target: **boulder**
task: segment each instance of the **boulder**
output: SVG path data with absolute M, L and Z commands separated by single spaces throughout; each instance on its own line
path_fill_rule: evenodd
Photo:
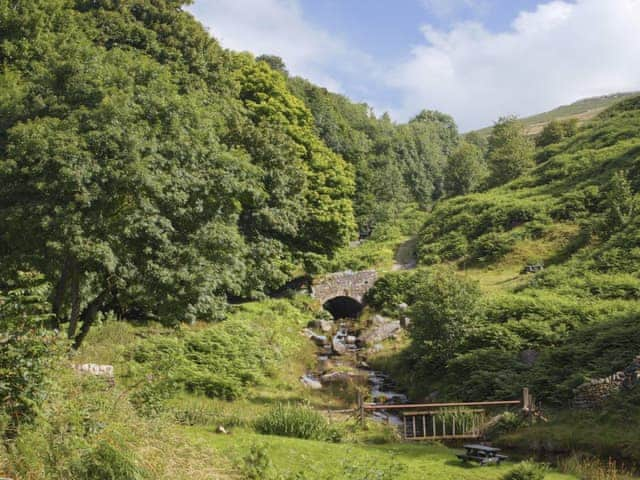
M 347 351 L 347 347 L 345 343 L 343 341 L 341 337 L 335 336 L 333 337 L 332 344 L 333 352 L 337 355 L 344 355 Z
M 74 369 L 80 373 L 106 377 L 109 378 L 114 378 L 114 367 L 111 365 L 102 365 L 90 363 L 84 364 L 74 365 Z
M 319 346 L 323 346 L 329 343 L 328 338 L 324 335 L 319 335 L 314 332 L 310 329 L 306 327 L 303 331 L 303 334 Z
M 322 375 L 321 379 L 322 383 L 349 383 L 352 379 L 352 375 L 346 372 L 332 372 Z
M 300 378 L 301 383 L 307 387 L 313 390 L 318 390 L 322 388 L 322 383 L 309 375 L 305 375 Z
M 360 342 L 368 345 L 379 343 L 391 337 L 401 329 L 400 321 L 390 321 L 383 323 L 366 330 L 359 337 Z
M 320 319 L 318 323 L 319 323 L 319 327 L 322 332 L 327 333 L 331 332 L 333 330 L 333 326 L 334 326 L 333 322 L 328 320 Z

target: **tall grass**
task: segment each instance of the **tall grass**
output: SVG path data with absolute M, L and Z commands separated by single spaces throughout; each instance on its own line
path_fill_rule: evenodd
M 296 405 L 279 403 L 264 415 L 256 420 L 255 425 L 255 429 L 260 433 L 270 435 L 275 435 L 307 439 L 339 441 L 341 437 L 340 432 L 331 426 L 323 415 L 309 407 L 304 405 Z
M 596 458 L 587 458 L 576 455 L 573 455 L 560 461 L 558 467 L 563 472 L 578 476 L 581 480 L 624 480 L 633 478 L 632 474 L 628 472 L 625 468 L 621 466 L 613 459 L 609 458 L 608 461 L 604 462 Z

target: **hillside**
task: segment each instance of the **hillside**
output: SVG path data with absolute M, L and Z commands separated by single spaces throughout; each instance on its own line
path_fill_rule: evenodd
M 475 315 L 465 340 L 457 344 L 455 353 L 444 367 L 436 369 L 411 354 L 411 347 L 397 357 L 382 357 L 381 362 L 403 376 L 417 397 L 437 392 L 438 398 L 475 399 L 515 396 L 522 386 L 530 387 L 549 413 L 557 410 L 556 425 L 540 426 L 536 437 L 523 436 L 522 445 L 535 438 L 552 449 L 586 449 L 608 455 L 617 450 L 623 456 L 638 461 L 637 430 L 624 429 L 625 421 L 640 421 L 640 410 L 634 400 L 635 390 L 618 394 L 596 414 L 563 413 L 572 403 L 575 388 L 592 378 L 602 378 L 627 367 L 640 352 L 637 320 L 640 315 L 640 219 L 637 211 L 640 161 L 640 96 L 621 101 L 603 112 L 571 138 L 538 151 L 539 163 L 533 170 L 504 186 L 443 201 L 429 214 L 418 238 L 419 271 L 399 274 L 399 280 L 386 283 L 377 294 L 379 307 L 385 308 L 385 298 L 396 291 L 395 301 L 419 302 L 393 289 L 395 284 L 413 285 L 443 268 L 453 268 L 464 281 L 477 282 L 481 290 L 480 313 Z M 544 265 L 544 270 L 526 274 L 526 265 Z M 624 419 L 616 414 L 623 404 L 627 412 Z
M 568 105 L 564 105 L 543 113 L 521 118 L 520 120 L 525 126 L 525 130 L 527 134 L 533 136 L 539 134 L 547 123 L 553 120 L 565 120 L 575 118 L 579 123 L 583 123 L 594 118 L 605 109 L 626 98 L 632 96 L 637 95 L 637 92 L 627 92 L 625 93 L 616 93 L 597 97 L 593 97 L 579 100 Z M 483 136 L 487 136 L 491 133 L 492 126 L 474 131 Z

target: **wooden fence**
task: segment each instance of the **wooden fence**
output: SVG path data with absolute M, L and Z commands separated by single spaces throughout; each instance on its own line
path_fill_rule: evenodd
M 415 404 L 399 404 L 395 405 L 369 404 L 359 401 L 360 416 L 363 422 L 369 412 L 379 411 L 396 412 L 401 415 L 402 423 L 401 431 L 405 439 L 410 440 L 474 439 L 482 437 L 489 419 L 487 410 L 502 408 L 506 409 L 518 407 L 527 413 L 533 412 L 534 401 L 526 387 L 520 400 L 472 402 L 458 402 Z

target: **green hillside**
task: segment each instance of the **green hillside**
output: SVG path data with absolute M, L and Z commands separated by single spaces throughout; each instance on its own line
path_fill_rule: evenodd
M 455 351 L 444 364 L 436 364 L 427 357 L 416 356 L 421 346 L 413 344 L 396 357 L 383 357 L 380 361 L 401 374 L 416 396 L 437 393 L 439 398 L 473 399 L 514 397 L 522 386 L 529 386 L 549 412 L 561 412 L 572 404 L 573 389 L 591 378 L 605 377 L 625 368 L 640 352 L 638 321 L 640 314 L 640 222 L 638 215 L 638 175 L 640 167 L 640 96 L 626 99 L 603 112 L 571 138 L 537 151 L 538 165 L 523 176 L 500 187 L 443 201 L 429 214 L 418 238 L 419 271 L 397 274 L 399 279 L 377 286 L 373 299 L 381 308 L 397 285 L 417 285 L 451 267 L 462 281 L 480 286 L 477 309 L 464 331 L 459 331 Z M 637 439 L 637 430 L 624 430 L 625 421 L 640 421 L 640 412 L 633 392 L 616 395 L 595 420 L 590 414 L 556 414 L 557 424 L 538 427 L 537 440 L 568 449 L 585 448 L 607 455 L 617 450 L 638 462 L 640 451 L 633 446 Z M 413 293 L 396 296 L 418 310 L 421 301 L 419 288 Z M 526 265 L 545 265 L 541 272 L 525 273 Z M 620 408 L 626 408 L 624 418 L 617 415 Z
M 568 105 L 561 106 L 547 112 L 542 113 L 522 118 L 520 120 L 525 126 L 526 132 L 530 135 L 537 135 L 543 129 L 546 124 L 552 120 L 564 120 L 574 118 L 583 123 L 595 117 L 604 110 L 625 98 L 632 96 L 637 95 L 637 92 L 627 92 L 625 93 L 617 93 L 601 96 L 588 98 L 579 100 Z M 479 135 L 486 136 L 490 134 L 492 127 L 487 127 L 476 131 Z

